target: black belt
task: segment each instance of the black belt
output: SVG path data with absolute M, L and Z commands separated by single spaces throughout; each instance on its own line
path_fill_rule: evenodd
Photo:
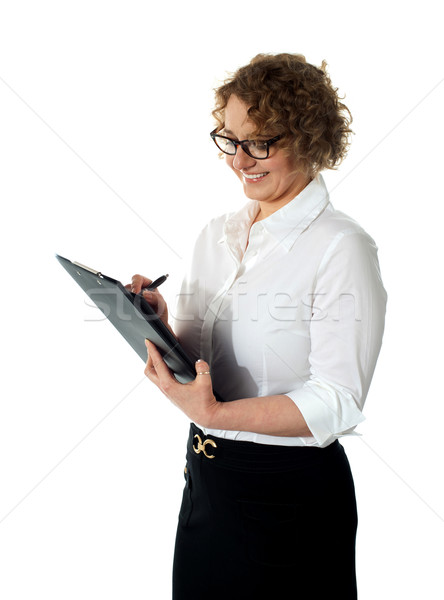
M 336 440 L 324 449 L 314 446 L 293 446 L 271 445 L 245 441 L 232 440 L 218 437 L 205 435 L 203 431 L 191 422 L 187 448 L 189 457 L 196 457 L 212 463 L 218 467 L 223 467 L 235 470 L 256 471 L 286 471 L 301 468 L 305 468 L 320 461 L 325 461 L 342 450 L 340 443 Z

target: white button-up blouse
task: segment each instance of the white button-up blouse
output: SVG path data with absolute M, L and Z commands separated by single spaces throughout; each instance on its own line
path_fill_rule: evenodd
M 184 347 L 194 359 L 203 358 L 210 364 L 213 386 L 223 400 L 231 401 L 242 398 L 285 394 L 299 407 L 313 437 L 282 437 L 246 432 L 203 429 L 208 435 L 267 444 L 327 446 L 340 436 L 350 434 L 364 418 L 362 412 L 382 342 L 387 296 L 381 279 L 375 242 L 355 221 L 332 207 L 322 176 L 318 175 L 298 196 L 268 217 L 251 225 L 259 210 L 259 202 L 251 200 L 238 212 L 213 219 L 202 231 L 196 242 L 190 269 L 183 282 L 174 317 L 174 329 Z

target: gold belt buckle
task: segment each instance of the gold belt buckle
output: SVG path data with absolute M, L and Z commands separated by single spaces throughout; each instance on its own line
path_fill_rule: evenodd
M 211 455 L 207 454 L 205 447 L 208 443 L 209 444 L 215 448 L 217 448 L 217 444 L 211 439 L 206 439 L 202 444 L 202 440 L 201 437 L 197 434 L 193 436 L 195 437 L 193 438 L 197 438 L 198 443 L 196 448 L 193 442 L 193 449 L 196 454 L 198 454 L 202 451 L 205 457 L 210 459 L 215 458 L 215 455 Z

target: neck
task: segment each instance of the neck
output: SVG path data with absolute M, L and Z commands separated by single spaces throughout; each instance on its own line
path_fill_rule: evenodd
M 302 181 L 296 189 L 291 197 L 287 199 L 278 201 L 269 202 L 265 201 L 259 201 L 260 208 L 258 213 L 252 224 L 262 220 L 270 216 L 275 212 L 287 204 L 297 196 L 313 179 L 307 178 Z

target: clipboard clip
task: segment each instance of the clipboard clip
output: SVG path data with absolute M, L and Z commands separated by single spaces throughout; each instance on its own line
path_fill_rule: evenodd
M 103 279 L 103 277 L 102 273 L 97 271 L 78 262 L 73 261 L 73 264 L 80 267 L 85 270 Z

